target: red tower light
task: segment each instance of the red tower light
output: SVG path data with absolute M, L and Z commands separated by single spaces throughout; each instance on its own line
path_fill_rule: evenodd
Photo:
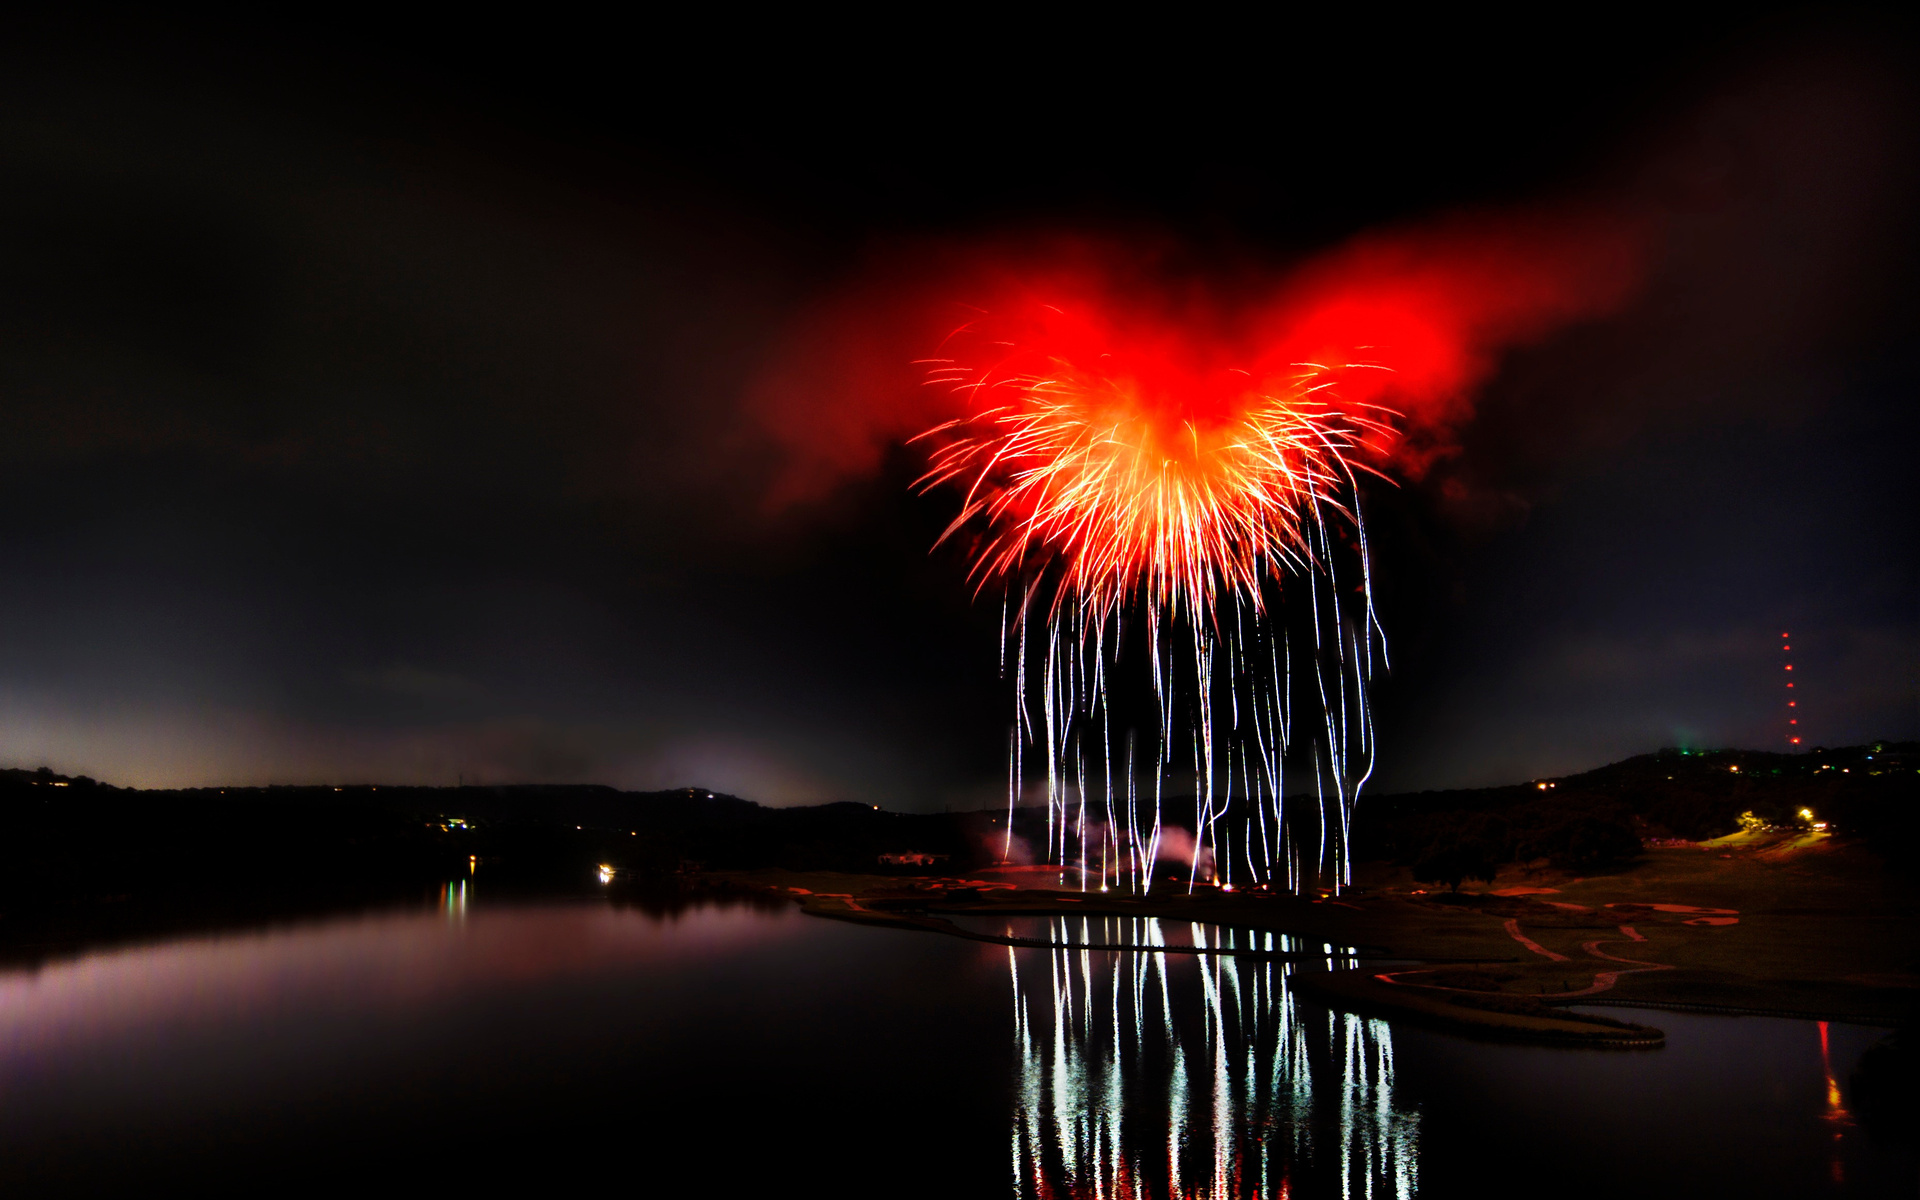
M 1796 701 L 1790 698 L 1786 702 L 1789 712 L 1789 727 L 1787 740 L 1790 745 L 1799 745 L 1801 738 L 1793 735 L 1798 724 L 1797 715 L 1794 711 L 1797 707 Z M 1790 631 L 1782 631 L 1782 653 L 1790 653 L 1792 649 L 1790 642 Z M 1790 673 L 1795 669 L 1791 662 L 1783 663 L 1783 670 Z M 1790 676 L 1785 685 L 1787 689 L 1794 689 Z

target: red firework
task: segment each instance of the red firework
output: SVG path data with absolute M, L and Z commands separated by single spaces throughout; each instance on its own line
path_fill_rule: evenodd
M 1133 596 L 1175 615 L 1210 613 L 1225 590 L 1238 591 L 1260 608 L 1261 582 L 1287 568 L 1306 569 L 1315 558 L 1312 526 L 1331 515 L 1351 519 L 1355 473 L 1386 457 L 1396 413 L 1343 397 L 1342 379 L 1388 367 L 1375 361 L 1294 362 L 1196 363 L 1161 342 L 1116 338 L 1110 321 L 1088 311 L 1040 305 L 1022 322 L 984 322 L 956 333 L 951 344 L 989 342 L 985 366 L 946 357 L 929 362 L 931 380 L 962 392 L 970 412 L 923 435 L 939 438 L 924 484 L 963 483 L 967 498 L 948 535 L 980 519 L 988 529 L 974 564 L 980 582 L 1058 565 L 1055 607 L 1069 598 L 1096 622 Z

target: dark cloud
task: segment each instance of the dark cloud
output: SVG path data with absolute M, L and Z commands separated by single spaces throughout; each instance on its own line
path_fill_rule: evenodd
M 1839 32 L 1817 22 L 1743 29 L 1738 52 L 1706 24 L 1598 36 L 1592 56 L 1508 56 L 1476 31 L 1172 30 L 1021 80 L 963 29 L 929 59 L 740 50 L 733 66 L 571 31 L 445 44 L 404 31 L 56 30 L 17 42 L 0 94 L 0 765 L 50 765 L 130 783 L 587 778 L 643 787 L 698 783 L 776 801 L 851 798 L 915 806 L 983 802 L 1001 786 L 1006 689 L 995 673 L 998 611 L 969 603 L 957 558 L 925 552 L 950 514 L 940 499 L 910 496 L 913 457 L 879 442 L 832 501 L 766 515 L 768 453 L 746 399 L 818 306 L 859 280 L 884 246 L 1058 227 L 1176 239 L 1201 259 L 1278 269 L 1371 227 L 1582 195 L 1651 216 L 1664 241 L 1640 303 L 1503 359 L 1455 460 L 1376 503 L 1384 597 L 1398 655 L 1384 713 L 1389 785 L 1492 779 L 1579 766 L 1681 737 L 1765 744 L 1773 624 L 1802 626 L 1822 740 L 1914 731 L 1913 491 L 1898 448 L 1912 444 L 1910 75 L 1902 31 Z M 1276 70 L 1275 45 L 1364 46 L 1310 69 Z M 1211 46 L 1158 76 L 1137 68 Z
M 1914 102 L 1907 50 L 1836 35 L 1754 53 L 1700 86 L 1701 96 L 1647 133 L 1608 186 L 1657 222 L 1660 243 L 1643 297 L 1620 316 L 1510 357 L 1462 438 L 1464 454 L 1414 497 L 1383 497 L 1378 528 L 1401 669 L 1385 726 L 1402 747 L 1382 771 L 1386 787 L 1485 781 L 1574 769 L 1662 743 L 1780 745 L 1787 731 L 1774 638 L 1788 628 L 1803 651 L 1800 717 L 1808 745 L 1904 734 L 1920 724 L 1912 513 L 1919 499 L 1895 449 L 1914 437 L 1910 283 L 1914 267 Z

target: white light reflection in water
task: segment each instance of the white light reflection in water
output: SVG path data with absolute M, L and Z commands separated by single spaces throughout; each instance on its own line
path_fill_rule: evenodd
M 468 884 L 465 879 L 443 885 L 440 896 L 440 907 L 449 923 L 463 923 L 467 917 Z
M 1267 957 L 1069 949 L 1009 950 L 1017 1063 L 1016 1101 L 1011 1143 L 1014 1190 L 1017 1197 L 1158 1200 L 1323 1197 L 1406 1200 L 1417 1192 L 1418 1114 L 1396 1104 L 1392 1038 L 1385 1022 L 1298 1006 L 1284 984 L 1296 963 Z M 1165 946 L 1169 926 L 1156 919 L 1055 918 L 1048 941 Z M 1284 935 L 1191 925 L 1191 944 L 1232 950 L 1313 955 L 1310 970 L 1345 966 L 1337 952 Z

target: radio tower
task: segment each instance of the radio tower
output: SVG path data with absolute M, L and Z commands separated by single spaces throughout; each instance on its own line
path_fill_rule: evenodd
M 1786 702 L 1788 721 L 1787 741 L 1789 745 L 1798 746 L 1801 740 L 1797 728 L 1797 704 L 1794 693 L 1794 683 L 1789 673 L 1785 685 L 1787 692 Z M 1784 663 L 1785 672 L 1790 673 L 1794 670 L 1790 658 L 1791 647 L 1789 633 L 1782 632 L 1782 646 L 1783 656 L 1789 660 Z

